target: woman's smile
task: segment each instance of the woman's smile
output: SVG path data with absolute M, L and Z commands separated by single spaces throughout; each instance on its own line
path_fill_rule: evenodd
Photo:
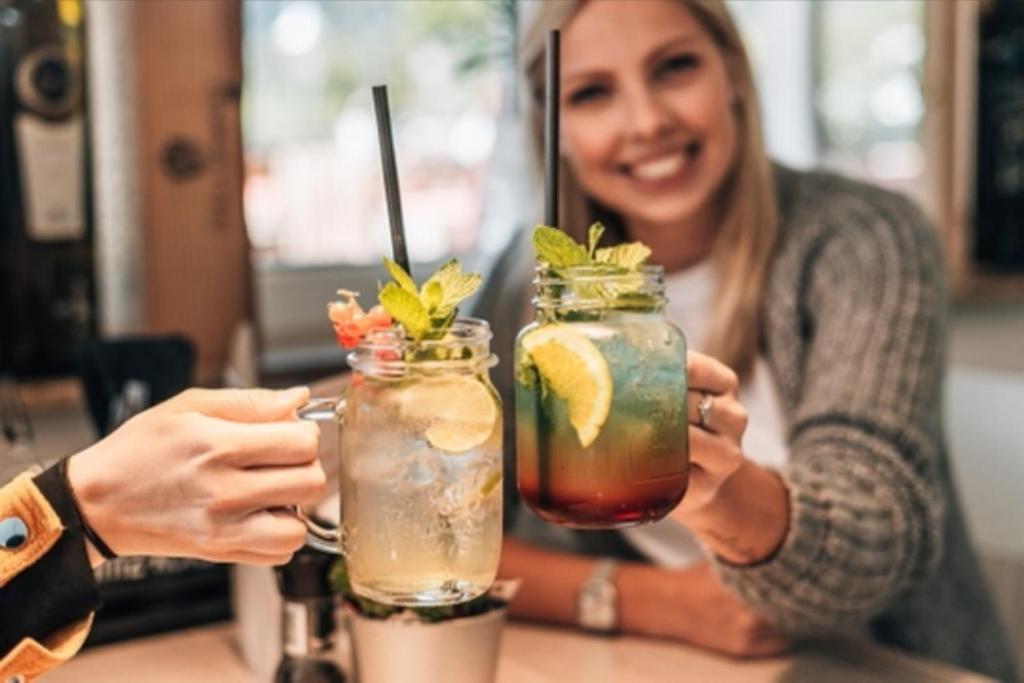
M 604 1 L 584 4 L 563 31 L 563 153 L 583 190 L 607 208 L 620 214 L 631 237 L 649 241 L 651 229 L 666 234 L 685 234 L 692 243 L 713 234 L 715 207 L 735 158 L 737 131 L 735 93 L 725 64 L 712 37 L 682 3 Z M 707 244 L 697 251 L 706 252 Z
M 676 148 L 640 155 L 630 160 L 617 163 L 614 168 L 615 172 L 627 180 L 633 190 L 642 193 L 658 193 L 671 190 L 676 190 L 692 176 L 700 159 L 701 143 L 695 140 Z

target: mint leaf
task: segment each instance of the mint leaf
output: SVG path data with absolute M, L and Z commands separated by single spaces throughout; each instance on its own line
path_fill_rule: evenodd
M 392 318 L 403 326 L 407 335 L 415 340 L 421 339 L 430 327 L 430 318 L 426 308 L 417 296 L 411 293 L 394 282 L 389 282 L 380 290 L 378 297 L 380 303 Z
M 417 294 L 416 284 L 410 275 L 396 262 L 384 256 L 382 259 L 384 266 L 395 282 L 404 290 L 414 295 Z
M 546 226 L 538 226 L 535 230 L 533 236 L 533 242 L 539 261 L 553 268 L 557 269 L 587 264 L 589 260 L 587 251 L 583 246 L 578 244 L 569 236 L 561 230 Z
M 426 281 L 419 297 L 433 317 L 445 317 L 462 301 L 476 292 L 482 282 L 482 277 L 478 274 L 462 272 L 460 263 L 454 258 L 447 262 Z M 440 287 L 440 299 L 436 302 L 427 303 L 428 289 Z M 431 292 L 430 297 L 436 296 Z
M 590 226 L 588 233 L 588 257 L 590 261 L 594 260 L 596 249 L 597 251 L 597 246 L 605 230 L 604 226 L 600 222 L 596 222 Z
M 430 314 L 440 306 L 443 296 L 443 288 L 439 281 L 428 281 L 422 288 L 419 298 L 421 302 Z
M 430 315 L 430 328 L 424 336 L 429 339 L 443 339 L 448 330 L 454 322 L 457 316 L 458 308 L 453 308 L 445 315 Z M 442 351 L 441 348 L 436 351 Z
M 380 303 L 393 319 L 403 326 L 408 337 L 414 340 L 443 338 L 456 318 L 459 304 L 478 289 L 482 282 L 482 277 L 477 274 L 463 272 L 457 259 L 451 259 L 444 264 L 418 289 L 412 277 L 394 261 L 384 258 L 382 262 L 394 280 L 386 284 L 380 291 L 378 297 Z
M 631 242 L 617 245 L 613 247 L 598 249 L 595 255 L 595 262 L 603 264 L 607 264 L 634 271 L 650 257 L 652 251 L 647 246 L 639 242 Z
M 578 299 L 591 300 L 596 299 L 605 301 L 609 307 L 642 310 L 652 309 L 657 302 L 649 294 L 641 292 L 645 280 L 639 269 L 651 255 L 651 249 L 639 242 L 627 243 L 605 248 L 596 247 L 606 230 L 602 224 L 595 222 L 588 230 L 586 248 L 561 231 L 541 224 L 535 228 L 533 239 L 539 262 L 556 275 L 567 276 L 559 270 L 580 266 L 589 266 L 595 275 L 610 276 L 606 281 L 569 281 L 569 288 Z M 587 313 L 584 311 L 574 311 L 573 315 Z

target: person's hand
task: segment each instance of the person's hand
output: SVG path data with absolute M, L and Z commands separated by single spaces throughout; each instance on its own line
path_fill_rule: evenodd
M 624 567 L 618 582 L 622 587 L 622 618 L 624 626 L 651 635 L 673 638 L 731 656 L 748 657 L 770 656 L 786 652 L 791 646 L 790 641 L 769 622 L 749 609 L 743 602 L 723 587 L 706 562 L 677 571 L 639 565 Z M 645 575 L 630 576 L 634 572 L 641 572 Z
M 130 419 L 108 437 L 70 459 L 67 475 L 86 521 L 115 553 L 122 555 L 186 556 L 221 562 L 282 564 L 303 544 L 305 526 L 285 508 L 312 504 L 322 496 L 326 477 L 316 456 L 320 433 L 316 424 L 297 420 L 294 412 L 310 395 L 305 387 L 284 391 L 191 389 Z
M 698 511 L 714 501 L 724 483 L 738 470 L 745 460 L 741 448 L 742 437 L 747 425 L 747 412 L 738 399 L 739 383 L 737 375 L 732 369 L 710 356 L 689 351 L 687 361 L 688 392 L 687 399 L 690 470 L 687 491 L 677 510 L 682 516 Z M 705 404 L 706 422 L 701 419 L 700 408 L 702 400 Z
M 688 388 L 687 405 L 690 424 L 688 429 L 690 466 L 688 487 L 682 501 L 671 514 L 673 518 L 689 527 L 711 551 L 721 558 L 736 564 L 748 564 L 764 560 L 773 554 L 783 543 L 789 524 L 788 491 L 779 476 L 745 458 L 741 446 L 748 419 L 747 412 L 738 399 L 739 381 L 735 372 L 714 358 L 691 351 L 688 355 Z

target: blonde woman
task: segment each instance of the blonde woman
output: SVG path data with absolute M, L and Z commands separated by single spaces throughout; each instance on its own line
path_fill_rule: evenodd
M 682 503 L 665 521 L 620 532 L 577 533 L 546 527 L 521 511 L 505 548 L 502 572 L 527 579 L 512 611 L 523 617 L 675 638 L 736 655 L 771 654 L 785 649 L 793 636 L 850 632 L 1007 679 L 1014 675 L 954 497 L 944 449 L 940 410 L 943 364 L 945 298 L 942 261 L 933 232 L 913 206 L 902 197 L 824 173 L 798 173 L 772 166 L 765 154 L 750 67 L 735 26 L 720 0 L 587 0 L 539 3 L 522 51 L 532 92 L 542 93 L 543 36 L 549 27 L 562 29 L 562 227 L 580 237 L 591 222 L 600 219 L 618 239 L 643 240 L 666 271 L 667 315 L 685 331 L 695 352 L 690 354 L 690 403 L 691 485 Z M 527 239 L 516 239 L 498 262 L 477 311 L 496 323 L 496 353 L 511 359 L 515 330 L 529 318 L 533 255 Z M 512 364 L 503 362 L 495 379 L 511 407 Z M 710 417 L 702 426 L 695 406 L 704 392 L 712 395 Z M 505 439 L 514 453 L 514 430 Z M 532 119 L 539 142 L 540 117 Z

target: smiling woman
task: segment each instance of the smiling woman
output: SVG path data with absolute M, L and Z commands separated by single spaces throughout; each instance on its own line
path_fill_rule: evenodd
M 680 4 L 658 4 L 644 14 L 618 4 L 601 14 L 581 14 L 565 42 L 565 102 L 566 158 L 583 190 L 625 217 L 647 241 L 702 212 L 702 223 L 688 261 L 668 266 L 685 266 L 701 259 L 710 248 L 721 207 L 717 201 L 708 201 L 728 170 L 736 151 L 737 120 L 731 113 L 737 99 L 723 59 L 709 36 Z M 592 40 L 612 20 L 617 31 L 642 23 L 656 27 L 649 44 L 608 38 L 598 43 Z
M 851 632 L 1007 679 L 1015 676 L 949 480 L 941 411 L 946 294 L 942 259 L 934 232 L 914 205 L 901 196 L 827 173 L 795 172 L 769 162 L 761 137 L 758 105 L 746 53 L 723 1 L 713 0 L 542 2 L 525 37 L 523 60 L 533 92 L 543 92 L 543 36 L 550 27 L 562 29 L 562 202 L 558 225 L 582 241 L 592 221 L 604 222 L 613 241 L 642 240 L 665 271 L 665 316 L 684 330 L 694 352 L 688 356 L 686 406 L 691 481 L 681 503 L 656 524 L 583 535 L 542 528 L 521 514 L 503 555 L 503 574 L 526 579 L 512 612 L 539 619 L 676 638 L 728 653 L 750 656 L 777 653 L 794 638 Z M 493 347 L 501 357 L 511 357 L 515 328 L 527 321 L 507 316 L 527 310 L 534 261 L 527 239 L 515 240 L 498 262 L 476 312 L 497 322 Z M 515 380 L 509 368 L 497 368 L 495 382 L 508 405 Z M 617 557 L 620 565 L 582 557 L 567 550 Z M 535 139 L 540 149 L 541 121 L 534 111 Z M 508 432 L 509 458 L 515 455 L 515 433 Z
M 575 12 L 580 3 L 551 3 L 543 7 L 535 25 L 562 25 L 572 16 L 574 30 L 563 35 L 563 114 L 562 226 L 581 240 L 589 223 L 600 218 L 621 240 L 629 227 L 631 237 L 645 242 L 655 251 L 651 261 L 671 272 L 694 264 L 711 254 L 721 278 L 706 347 L 743 376 L 751 369 L 757 336 L 757 286 L 765 277 L 777 230 L 770 164 L 763 146 L 758 103 L 750 67 L 740 36 L 721 3 L 646 2 L 641 12 L 629 2 L 613 2 L 601 5 L 601 12 Z M 540 61 L 543 31 L 525 35 L 523 50 L 528 77 L 539 86 L 543 80 Z M 678 240 L 679 226 L 688 222 L 685 241 Z M 627 35 L 644 35 L 643 41 L 623 40 Z

